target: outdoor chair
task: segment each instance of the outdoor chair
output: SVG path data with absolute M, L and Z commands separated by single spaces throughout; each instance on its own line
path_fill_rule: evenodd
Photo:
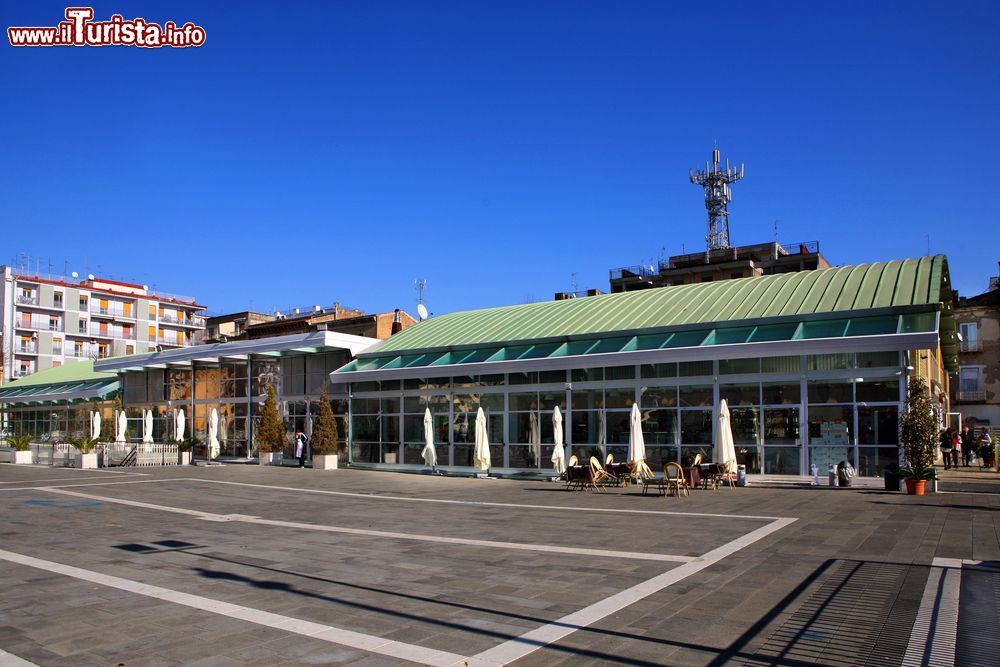
M 660 495 L 666 495 L 667 487 L 668 471 L 667 465 L 664 465 L 664 475 L 661 479 L 654 476 L 642 477 L 643 495 L 646 495 L 648 488 L 654 488 L 658 490 Z
M 614 463 L 614 456 L 612 452 L 609 452 L 606 457 L 605 462 L 605 467 Z
M 568 462 L 568 466 L 577 466 L 579 465 L 579 461 L 577 456 L 575 455 L 571 455 Z
M 664 465 L 664 476 L 667 493 L 680 497 L 682 491 L 685 496 L 690 496 L 690 490 L 682 466 L 675 462 L 670 462 Z
M 597 457 L 590 456 L 590 467 L 592 475 L 592 487 L 597 490 L 602 490 L 609 483 L 614 483 L 614 480 L 602 465 Z

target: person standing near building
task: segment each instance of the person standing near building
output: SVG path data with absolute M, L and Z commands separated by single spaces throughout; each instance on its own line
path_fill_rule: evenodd
M 974 451 L 974 440 L 972 432 L 968 426 L 963 426 L 960 434 L 960 438 L 963 464 L 964 467 L 969 467 L 969 463 L 970 457 Z
M 299 463 L 298 468 L 304 468 L 305 464 L 306 446 L 308 440 L 306 436 L 303 432 L 299 431 L 295 434 L 295 440 L 296 444 L 295 451 L 295 456 L 298 460 Z
M 952 429 L 949 427 L 941 432 L 940 439 L 940 447 L 944 464 L 945 470 L 951 469 L 950 468 L 952 460 L 953 440 Z
M 960 437 L 958 432 L 953 429 L 949 429 L 952 439 L 953 450 L 952 451 L 952 467 L 958 469 L 962 450 Z
M 981 460 L 981 465 L 985 467 L 993 467 L 994 463 L 995 453 L 993 447 L 993 442 L 988 429 L 983 428 L 978 440 L 978 449 Z

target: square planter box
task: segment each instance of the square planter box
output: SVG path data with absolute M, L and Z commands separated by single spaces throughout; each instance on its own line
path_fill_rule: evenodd
M 338 454 L 327 454 L 325 455 L 314 455 L 312 458 L 312 466 L 314 470 L 334 470 L 338 468 Z
M 33 453 L 31 450 L 21 451 L 10 449 L 0 450 L 0 462 L 5 462 L 13 464 L 29 464 L 33 463 Z
M 280 454 L 271 452 L 267 453 L 259 453 L 258 458 L 258 463 L 261 465 L 276 465 L 280 464 Z
M 179 454 L 179 465 L 191 465 L 191 451 L 180 451 Z
M 89 454 L 77 454 L 75 461 L 75 467 L 79 469 L 97 469 L 98 457 L 97 453 L 91 453 Z

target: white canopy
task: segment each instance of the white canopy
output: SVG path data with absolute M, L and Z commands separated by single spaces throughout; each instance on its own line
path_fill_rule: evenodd
M 185 427 L 186 422 L 184 409 L 182 408 L 178 410 L 175 419 L 175 440 L 179 441 L 184 439 Z
M 491 459 L 488 438 L 487 419 L 481 406 L 477 412 L 475 436 L 474 463 L 475 468 L 484 471 L 488 471 L 491 466 Z
M 91 437 L 96 440 L 96 439 L 100 438 L 101 432 L 102 420 L 100 412 L 95 411 L 92 413 L 91 428 Z
M 565 453 L 563 443 L 563 422 L 561 412 L 558 406 L 554 406 L 552 419 L 553 425 L 554 445 L 551 460 L 556 471 L 560 473 L 565 472 Z
M 630 432 L 628 461 L 637 465 L 645 461 L 645 448 L 644 439 L 642 431 L 642 417 L 638 404 L 633 403 L 630 419 Z
M 536 412 L 533 408 L 529 415 L 529 445 L 532 456 L 533 466 L 540 467 L 541 449 L 541 441 L 539 420 Z
M 217 409 L 213 407 L 210 413 L 208 435 L 209 440 L 208 449 L 208 455 L 210 459 L 216 458 L 219 454 L 220 446 L 218 436 L 219 417 Z
M 125 412 L 124 411 L 119 411 L 117 419 L 116 444 L 123 444 L 127 442 L 127 418 Z
M 721 399 L 719 408 L 718 427 L 713 452 L 713 461 L 723 465 L 727 473 L 735 473 L 737 468 L 737 461 L 727 399 Z
M 153 443 L 153 415 L 151 410 L 143 410 L 143 415 L 142 426 L 143 430 L 142 441 L 144 443 Z
M 434 468 L 437 466 L 437 460 L 436 451 L 434 446 L 433 433 L 433 420 L 429 408 L 426 408 L 423 420 L 423 428 L 425 445 L 421 455 L 424 460 L 425 464 Z

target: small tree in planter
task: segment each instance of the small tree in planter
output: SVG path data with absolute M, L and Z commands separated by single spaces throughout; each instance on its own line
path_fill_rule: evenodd
M 264 465 L 271 463 L 275 452 L 281 453 L 285 440 L 285 432 L 278 409 L 274 387 L 270 384 L 267 389 L 267 396 L 264 403 L 262 416 L 256 432 L 255 441 L 258 448 L 259 462 Z
M 310 443 L 312 451 L 312 461 L 314 469 L 336 469 L 338 461 L 337 446 L 338 431 L 336 421 L 328 397 L 327 387 L 324 383 L 319 406 L 317 418 L 314 424 Z
M 929 398 L 926 384 L 923 379 L 916 377 L 909 381 L 906 410 L 900 418 L 900 437 L 906 466 L 900 469 L 899 474 L 906 483 L 908 494 L 923 495 L 926 481 L 936 479 L 936 472 L 933 465 L 937 440 L 938 413 L 936 407 Z

